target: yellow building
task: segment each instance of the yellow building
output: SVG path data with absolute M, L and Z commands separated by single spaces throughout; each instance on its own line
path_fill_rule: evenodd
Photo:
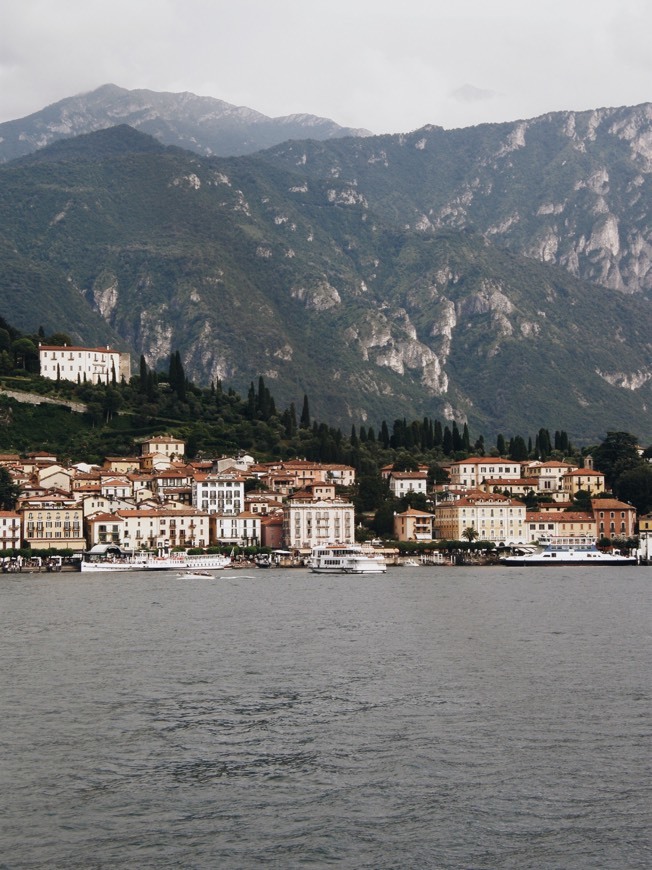
M 527 511 L 526 518 L 527 542 L 535 542 L 545 538 L 558 537 L 596 537 L 596 525 L 594 517 L 591 513 L 569 512 Z
M 602 473 L 590 468 L 583 468 L 579 469 L 575 469 L 566 473 L 562 477 L 562 489 L 565 496 L 571 501 L 578 491 L 587 492 L 591 495 L 596 495 L 605 491 L 605 477 Z
M 497 493 L 487 493 L 474 488 L 458 500 L 443 502 L 435 507 L 435 534 L 440 538 L 448 540 L 464 540 L 466 529 L 473 529 L 476 534 L 476 540 L 488 541 L 498 545 L 511 545 L 527 541 L 525 525 L 526 511 L 525 503 Z
M 28 547 L 35 549 L 53 548 L 58 549 L 84 549 L 86 544 L 83 527 L 83 511 L 81 505 L 69 499 L 56 496 L 50 497 L 38 497 L 22 502 L 18 510 L 22 517 L 23 537 Z
M 639 529 L 640 549 L 640 558 L 649 564 L 652 560 L 652 513 L 639 518 L 638 525 Z
M 396 540 L 405 542 L 410 541 L 433 541 L 433 532 L 434 514 L 414 509 L 409 509 L 401 513 L 394 513 L 394 535 Z

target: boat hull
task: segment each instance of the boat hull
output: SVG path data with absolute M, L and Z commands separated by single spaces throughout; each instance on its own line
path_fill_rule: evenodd
M 637 561 L 635 557 L 593 558 L 577 558 L 563 557 L 555 558 L 533 557 L 508 557 L 501 561 L 502 565 L 517 567 L 560 567 L 579 566 L 602 567 L 615 567 L 636 565 Z

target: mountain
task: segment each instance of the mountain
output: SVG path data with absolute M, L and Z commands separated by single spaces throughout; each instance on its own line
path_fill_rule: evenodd
M 30 116 L 0 124 L 0 163 L 23 156 L 61 139 L 125 124 L 153 136 L 165 145 L 175 145 L 203 155 L 240 155 L 252 153 L 290 139 L 326 139 L 337 137 L 369 135 L 368 131 L 342 127 L 330 120 L 307 114 L 271 118 L 246 107 L 239 107 L 214 98 L 197 96 L 191 93 L 162 93 L 146 90 L 128 90 L 109 84 L 93 91 L 59 101 Z
M 649 298 L 652 288 L 652 103 L 636 107 L 553 113 L 530 120 L 451 130 L 428 126 L 409 134 L 325 143 L 307 142 L 282 143 L 263 156 L 272 163 L 310 180 L 336 178 L 368 203 L 370 210 L 391 219 L 393 223 L 422 233 L 450 229 L 472 228 L 497 245 L 545 263 L 559 265 L 577 277 L 628 294 L 645 293 Z
M 640 282 L 617 290 L 573 275 L 567 264 L 535 259 L 526 229 L 549 212 L 540 203 L 567 204 L 577 223 L 558 213 L 559 250 L 579 250 L 581 229 L 590 270 L 615 249 L 586 247 L 606 212 L 595 211 L 595 191 L 582 182 L 581 166 L 593 179 L 595 163 L 607 161 L 606 172 L 623 189 L 628 174 L 641 196 L 617 201 L 606 187 L 600 196 L 621 227 L 638 227 L 642 237 L 649 216 L 646 172 L 617 140 L 595 158 L 586 142 L 578 165 L 568 166 L 574 151 L 553 161 L 552 130 L 560 143 L 568 115 L 540 127 L 535 123 L 512 159 L 511 175 L 498 155 L 501 140 L 513 141 L 513 125 L 447 132 L 429 128 L 414 135 L 286 144 L 250 157 L 207 158 L 159 143 L 125 125 L 68 140 L 0 168 L 0 313 L 20 328 L 66 331 L 79 341 L 116 340 L 152 365 L 167 367 L 170 351 L 180 350 L 186 373 L 202 384 L 218 377 L 242 392 L 262 374 L 281 408 L 308 395 L 313 417 L 339 425 L 425 416 L 469 422 L 472 433 L 529 433 L 543 427 L 566 430 L 575 443 L 596 441 L 607 429 L 627 429 L 648 440 L 652 425 L 652 307 L 640 256 Z M 617 253 L 620 271 L 642 247 L 637 235 L 625 236 Z M 443 219 L 461 192 L 456 219 Z M 510 236 L 504 214 L 509 213 L 520 232 Z M 641 114 L 631 110 L 631 129 Z

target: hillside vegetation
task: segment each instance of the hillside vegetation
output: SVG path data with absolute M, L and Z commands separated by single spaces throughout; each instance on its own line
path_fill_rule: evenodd
M 510 161 L 496 156 L 512 133 L 503 125 L 451 137 L 434 128 L 406 137 L 375 137 L 319 143 L 297 143 L 252 157 L 205 158 L 162 145 L 126 126 L 64 141 L 0 169 L 0 311 L 23 329 L 30 329 L 36 316 L 47 331 L 67 331 L 78 343 L 110 343 L 159 369 L 176 349 L 194 383 L 228 382 L 242 394 L 261 372 L 284 407 L 309 393 L 314 412 L 341 427 L 392 417 L 450 419 L 492 436 L 522 427 L 532 431 L 548 419 L 580 443 L 595 441 L 611 429 L 652 430 L 652 306 L 643 291 L 627 296 L 601 284 L 590 284 L 557 265 L 523 256 L 531 249 L 503 227 L 528 225 L 522 209 L 560 207 L 558 184 L 575 188 L 597 162 L 572 151 L 565 163 L 554 158 L 560 139 L 552 123 L 529 127 L 532 142 L 511 150 Z M 589 224 L 582 229 L 587 259 L 604 264 L 596 228 L 594 184 L 584 189 Z M 544 155 L 550 174 L 550 203 L 525 182 Z M 647 175 L 640 176 L 638 208 L 647 214 Z M 599 137 L 604 160 L 621 139 Z

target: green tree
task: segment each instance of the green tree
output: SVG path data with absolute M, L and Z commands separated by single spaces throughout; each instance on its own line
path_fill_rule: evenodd
M 71 347 L 74 343 L 70 336 L 68 334 L 61 332 L 57 332 L 50 335 L 44 343 L 53 346 L 66 346 Z
M 610 431 L 602 443 L 593 450 L 592 454 L 595 468 L 604 474 L 607 487 L 609 491 L 615 491 L 618 479 L 622 474 L 642 464 L 642 460 L 638 453 L 636 436 L 622 431 Z
M 397 472 L 416 472 L 419 468 L 419 463 L 415 457 L 405 452 L 401 452 L 392 465 L 392 469 Z
M 528 451 L 527 446 L 522 436 L 515 436 L 511 441 L 509 455 L 510 459 L 516 462 L 528 460 Z
M 28 338 L 24 337 L 12 341 L 12 349 L 17 367 L 31 371 L 38 371 L 38 351 L 33 341 Z
M 302 411 L 300 418 L 300 425 L 299 423 L 301 429 L 309 429 L 311 424 L 310 421 L 310 414 L 309 407 L 308 396 L 304 394 Z
M 619 498 L 633 505 L 639 515 L 645 515 L 652 511 L 652 465 L 643 463 L 622 473 L 618 480 L 616 494 Z
M 566 510 L 572 512 L 576 512 L 591 513 L 591 499 L 592 497 L 590 492 L 585 490 L 578 490 L 574 495 L 572 503 Z
M 386 482 L 382 480 L 381 475 L 376 471 L 360 474 L 356 482 L 356 492 L 354 498 L 354 503 L 358 512 L 367 512 L 379 509 L 387 497 L 388 488 Z
M 477 530 L 474 527 L 470 526 L 466 527 L 462 533 L 462 537 L 466 540 L 468 540 L 471 544 L 478 538 L 479 534 Z
M 187 397 L 186 394 L 186 379 L 181 359 L 180 352 L 177 350 L 171 354 L 169 364 L 168 377 L 170 386 L 175 393 L 180 401 L 185 402 Z
M 9 511 L 14 510 L 18 498 L 21 492 L 21 488 L 14 480 L 8 470 L 4 467 L 0 465 L 0 506 L 2 510 Z

